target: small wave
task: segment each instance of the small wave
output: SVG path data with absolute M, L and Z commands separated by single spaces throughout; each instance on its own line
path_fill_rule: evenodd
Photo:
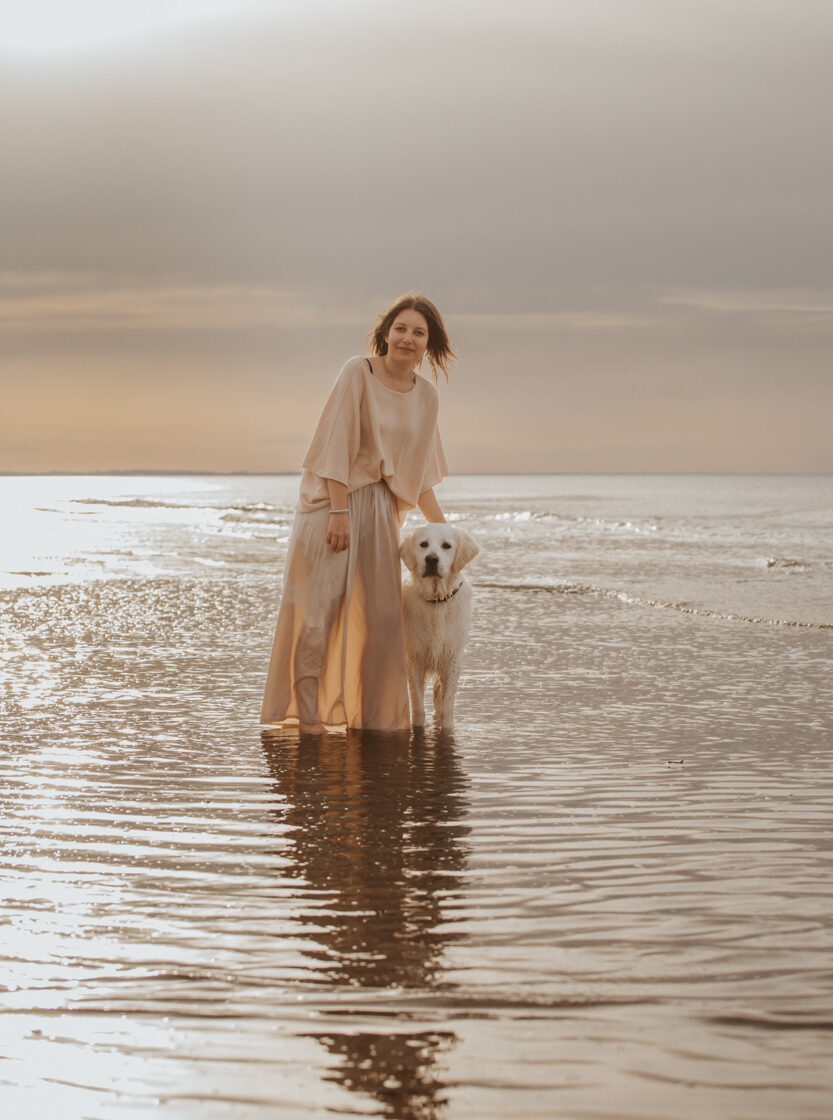
M 575 518 L 576 522 L 594 525 L 604 530 L 617 532 L 622 531 L 638 533 L 652 533 L 659 531 L 659 525 L 655 523 L 641 524 L 628 520 L 624 521 L 601 518 L 593 518 L 580 516 Z
M 221 520 L 234 521 L 273 522 L 280 522 L 290 519 L 293 515 L 293 510 L 289 507 L 276 505 L 272 503 L 255 502 L 253 503 L 228 504 L 216 506 L 204 506 L 199 508 L 216 510 L 222 512 Z
M 529 510 L 521 511 L 503 512 L 491 515 L 490 519 L 496 521 L 528 521 L 533 517 L 533 513 Z
M 765 557 L 763 560 L 763 566 L 767 569 L 775 569 L 805 571 L 810 565 L 808 561 L 802 559 L 779 557 Z
M 517 591 L 526 591 L 570 595 L 590 595 L 617 600 L 628 605 L 673 610 L 681 613 L 729 621 L 771 626 L 825 630 L 833 630 L 833 623 L 822 623 L 785 619 L 775 619 L 722 612 L 675 601 L 648 599 L 629 594 L 624 591 L 592 585 L 563 582 L 529 584 L 485 582 L 477 581 L 472 587 Z
M 656 522 L 643 523 L 627 520 L 615 520 L 538 510 L 524 509 L 481 515 L 482 520 L 503 523 L 555 523 L 561 525 L 578 525 L 598 528 L 606 532 L 619 532 L 641 534 L 658 532 L 660 527 Z
M 292 514 L 274 504 L 261 502 L 217 505 L 166 501 L 157 499 L 136 498 L 130 499 L 110 499 L 88 498 L 86 499 L 70 499 L 74 504 L 95 505 L 117 508 L 188 510 L 200 512 L 220 512 L 223 516 L 219 519 L 228 521 L 283 522 Z
M 267 508 L 256 508 L 248 509 L 232 508 L 223 513 L 220 520 L 224 522 L 243 524 L 285 524 L 291 517 L 291 513 L 280 512 L 274 507 Z
M 558 514 L 549 511 L 531 510 L 524 510 L 505 511 L 497 513 L 482 515 L 482 519 L 500 522 L 569 522 L 574 523 L 580 520 L 588 520 L 569 515 Z
M 737 1013 L 733 1015 L 720 1015 L 708 1017 L 707 1021 L 718 1025 L 735 1026 L 746 1028 L 751 1027 L 763 1030 L 778 1031 L 833 1031 L 833 1019 L 820 1017 L 797 1015 L 793 1016 Z
M 85 499 L 69 499 L 73 504 L 100 505 L 111 507 L 146 508 L 181 509 L 194 508 L 185 503 L 168 502 L 141 498 L 120 500 L 89 498 Z
M 561 594 L 584 594 L 605 593 L 605 589 L 599 588 L 592 585 L 577 584 L 566 582 L 540 583 L 511 583 L 480 581 L 472 584 L 473 587 L 517 591 L 545 592 Z

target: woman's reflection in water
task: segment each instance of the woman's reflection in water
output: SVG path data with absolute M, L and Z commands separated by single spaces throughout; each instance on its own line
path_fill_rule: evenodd
M 466 780 L 449 737 L 352 731 L 343 736 L 313 736 L 283 729 L 262 732 L 263 749 L 278 791 L 287 804 L 280 821 L 291 826 L 288 875 L 301 879 L 299 919 L 313 926 L 307 959 L 316 961 L 315 976 L 329 987 L 436 989 L 443 988 L 443 951 L 455 936 L 444 908 L 462 893 L 461 874 L 467 861 Z M 315 1035 L 340 1061 L 331 1078 L 348 1088 L 371 1095 L 384 1105 L 384 1114 L 412 1120 L 431 1120 L 442 1106 L 442 1083 L 436 1078 L 436 1057 L 456 1041 L 451 1032 L 426 1031 L 418 1033 L 319 1033 Z

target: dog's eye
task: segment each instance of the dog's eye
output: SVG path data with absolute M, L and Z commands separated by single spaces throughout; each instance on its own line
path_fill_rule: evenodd
M 443 541 L 442 546 L 444 549 L 448 549 L 452 547 L 452 545 L 448 542 L 444 542 Z
M 426 541 L 422 541 L 419 543 L 419 547 L 426 548 L 428 547 L 428 542 Z

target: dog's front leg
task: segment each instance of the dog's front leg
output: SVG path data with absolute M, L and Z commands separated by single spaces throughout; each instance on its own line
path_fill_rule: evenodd
M 443 710 L 443 680 L 441 674 L 438 672 L 434 679 L 433 686 L 433 703 L 434 721 L 436 726 L 440 726 L 441 722 L 441 714 Z
M 459 676 L 459 670 L 455 667 L 451 667 L 447 672 L 440 685 L 441 700 L 440 713 L 440 723 L 443 730 L 453 732 L 454 728 L 454 706 Z
M 408 670 L 408 679 L 411 707 L 411 721 L 413 727 L 424 727 L 425 723 L 424 697 L 425 683 L 425 666 L 409 663 Z

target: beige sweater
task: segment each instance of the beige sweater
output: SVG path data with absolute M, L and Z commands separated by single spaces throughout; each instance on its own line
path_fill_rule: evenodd
M 346 485 L 348 493 L 383 479 L 396 497 L 399 525 L 403 524 L 406 512 L 417 505 L 420 495 L 449 474 L 437 424 L 439 399 L 436 387 L 419 375 L 412 390 L 404 393 L 388 388 L 372 374 L 366 357 L 356 356 L 346 362 L 336 380 L 302 464 L 303 472 L 296 509 L 300 512 L 310 512 L 329 506 L 329 497 L 325 479 L 330 478 Z

